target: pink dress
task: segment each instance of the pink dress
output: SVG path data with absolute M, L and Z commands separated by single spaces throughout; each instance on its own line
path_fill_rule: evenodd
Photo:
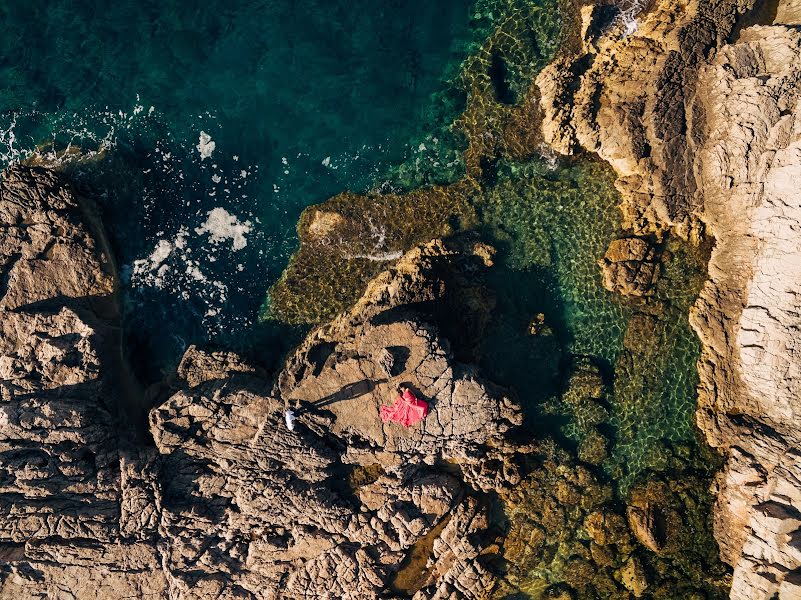
M 428 413 L 429 408 L 426 402 L 417 398 L 412 392 L 407 389 L 395 399 L 394 403 L 390 406 L 383 405 L 380 409 L 380 415 L 383 422 L 395 422 L 407 427 L 415 424 L 423 420 Z

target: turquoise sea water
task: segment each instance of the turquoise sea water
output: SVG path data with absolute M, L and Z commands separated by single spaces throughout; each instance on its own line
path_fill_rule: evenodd
M 127 1 L 105 5 L 62 0 L 39 5 L 0 4 L 0 159 L 6 164 L 37 151 L 54 155 L 71 148 L 87 156 L 72 172 L 80 187 L 99 200 L 122 273 L 127 345 L 142 381 L 152 383 L 171 371 L 188 343 L 220 345 L 250 352 L 269 365 L 303 334 L 274 322 L 259 323 L 258 314 L 268 288 L 278 279 L 296 245 L 295 225 L 302 209 L 341 191 L 414 184 L 459 175 L 458 148 L 444 131 L 465 106 L 463 86 L 453 84 L 464 59 L 474 53 L 496 24 L 519 13 L 523 0 L 455 0 L 433 3 L 422 0 L 356 0 L 345 3 L 302 0 L 183 3 Z M 505 164 L 479 204 L 488 238 L 502 250 L 494 277 L 499 299 L 497 318 L 488 331 L 483 362 L 489 376 L 515 387 L 526 402 L 536 405 L 557 394 L 574 355 L 594 357 L 614 382 L 612 417 L 618 433 L 618 463 L 647 465 L 652 446 L 662 437 L 681 441 L 692 437 L 695 341 L 684 320 L 671 351 L 672 361 L 657 368 L 646 360 L 615 370 L 630 312 L 601 288 L 595 262 L 618 231 L 612 175 L 598 164 L 557 162 L 536 156 L 532 163 Z M 557 46 L 553 25 L 517 34 L 535 36 L 536 63 L 507 64 L 508 80 L 524 86 Z M 542 311 L 557 335 L 541 341 L 526 335 L 527 323 Z M 558 22 L 553 0 L 524 0 L 541 12 L 536 22 Z M 654 366 L 645 383 L 637 379 L 644 365 Z
M 274 325 L 253 329 L 266 291 L 281 272 L 296 244 L 295 225 L 301 209 L 344 189 L 363 189 L 380 183 L 386 167 L 409 157 L 431 160 L 432 150 L 419 150 L 436 123 L 451 119 L 433 111 L 460 111 L 460 98 L 441 97 L 471 46 L 471 0 L 351 0 L 344 2 L 309 0 L 218 1 L 191 2 L 126 0 L 110 3 L 56 0 L 45 3 L 0 2 L 0 157 L 5 165 L 48 143 L 59 151 L 69 144 L 85 152 L 106 149 L 104 160 L 81 167 L 77 176 L 102 195 L 101 204 L 125 279 L 128 338 L 135 353 L 150 360 L 145 379 L 155 379 L 173 364 L 188 342 L 236 344 L 259 335 L 264 354 L 286 349 L 287 331 Z M 229 235 L 238 225 L 245 241 L 198 232 L 214 208 L 226 210 Z M 203 160 L 197 148 L 202 131 L 215 143 L 213 154 Z M 170 243 L 172 250 L 161 263 L 145 262 L 160 244 Z
M 496 3 L 514 12 L 521 4 L 542 8 L 543 28 L 522 32 L 533 39 L 548 30 L 549 39 L 534 39 L 538 60 L 505 65 L 515 100 L 556 47 L 556 0 L 352 0 L 348 2 L 304 0 L 178 2 L 126 0 L 110 4 L 56 0 L 45 3 L 0 3 L 0 161 L 3 165 L 40 153 L 63 165 L 76 149 L 84 158 L 70 170 L 80 188 L 99 201 L 122 274 L 127 346 L 142 382 L 149 385 L 170 372 L 188 344 L 218 345 L 248 352 L 270 365 L 304 332 L 257 319 L 268 288 L 279 278 L 297 244 L 295 228 L 301 210 L 344 190 L 391 189 L 461 176 L 457 144 L 446 129 L 464 107 L 465 91 L 450 82 L 493 27 Z M 486 332 L 481 363 L 488 377 L 515 389 L 526 406 L 530 431 L 554 433 L 555 424 L 541 407 L 559 397 L 576 356 L 588 358 L 600 366 L 606 380 L 611 452 L 605 472 L 624 484 L 665 461 L 663 442 L 692 443 L 698 344 L 687 323 L 687 313 L 702 273 L 689 273 L 680 248 L 670 248 L 679 259 L 668 263 L 659 296 L 666 307 L 647 342 L 625 352 L 626 331 L 637 309 L 602 289 L 597 261 L 620 231 L 612 173 L 605 165 L 584 159 L 559 161 L 547 155 L 520 161 L 500 160 L 493 182 L 486 182 L 477 204 L 483 235 L 500 250 L 488 279 L 497 296 L 498 307 Z M 553 336 L 528 336 L 528 324 L 542 312 Z

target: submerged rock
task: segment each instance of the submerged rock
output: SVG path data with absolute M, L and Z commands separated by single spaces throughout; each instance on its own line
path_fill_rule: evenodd
M 598 262 L 602 272 L 602 279 L 604 287 L 610 291 L 624 296 L 641 297 L 651 294 L 659 274 L 658 256 L 656 247 L 643 238 L 632 237 L 612 241 L 603 259 Z

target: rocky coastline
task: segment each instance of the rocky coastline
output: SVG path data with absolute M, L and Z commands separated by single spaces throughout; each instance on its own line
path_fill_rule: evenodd
M 376 280 L 354 309 L 309 337 L 274 381 L 230 352 L 205 353 L 191 347 L 148 420 L 152 443 L 144 443 L 133 424 L 143 395 L 120 390 L 118 297 L 114 266 L 89 201 L 75 195 L 59 175 L 41 168 L 15 167 L 6 171 L 0 187 L 4 247 L 2 452 L 3 474 L 0 511 L 3 569 L 0 598 L 34 597 L 307 598 L 372 598 L 404 579 L 403 598 L 481 598 L 496 581 L 486 566 L 497 552 L 496 532 L 490 520 L 488 494 L 519 480 L 509 432 L 520 424 L 520 405 L 454 359 L 432 325 L 415 307 L 441 298 L 446 287 L 435 275 L 462 261 L 464 268 L 481 268 L 483 261 L 435 242 L 417 249 Z M 378 408 L 402 381 L 432 401 L 433 411 L 422 430 L 396 431 L 379 421 Z M 428 544 L 425 560 L 403 579 L 397 568 L 414 548 Z M 290 404 L 300 410 L 295 432 L 284 426 L 284 412 Z
M 725 2 L 655 2 L 639 17 L 637 31 L 629 36 L 586 36 L 583 51 L 550 64 L 538 77 L 545 115 L 543 130 L 552 147 L 567 154 L 580 148 L 597 153 L 615 168 L 625 228 L 638 237 L 676 235 L 698 242 L 705 237 L 714 240 L 707 282 L 691 312 L 691 321 L 702 343 L 697 424 L 711 446 L 724 456 L 727 464 L 716 480 L 715 532 L 723 560 L 734 567 L 731 599 L 794 598 L 799 596 L 799 529 L 798 414 L 797 361 L 793 336 L 798 321 L 798 202 L 791 182 L 798 179 L 798 80 L 801 9 L 797 2 L 781 1 L 768 3 Z M 591 32 L 603 10 L 587 6 L 582 13 L 584 32 Z M 579 65 L 591 65 L 579 76 L 579 85 L 565 75 Z M 760 11 L 741 28 L 738 21 L 750 19 L 749 9 Z M 606 277 L 619 287 L 614 272 Z
M 298 224 L 302 248 L 275 293 L 289 320 L 320 322 L 274 374 L 231 352 L 189 348 L 172 378 L 144 391 L 125 365 L 117 269 L 97 209 L 60 173 L 32 165 L 9 167 L 0 181 L 2 271 L 0 337 L 0 598 L 401 598 L 450 600 L 494 598 L 718 598 L 787 600 L 801 596 L 801 470 L 798 451 L 801 374 L 797 353 L 800 206 L 795 189 L 801 166 L 801 4 L 780 0 L 750 23 L 754 0 L 655 0 L 642 4 L 634 31 L 610 2 L 570 4 L 579 30 L 515 106 L 501 106 L 486 73 L 464 117 L 468 123 L 467 175 L 454 184 L 379 197 L 367 214 L 403 216 L 387 247 L 357 247 L 358 257 L 327 241 L 370 240 L 365 198 L 346 193 L 306 212 Z M 620 193 L 624 233 L 599 260 L 598 285 L 642 309 L 628 326 L 623 360 L 634 366 L 656 348 L 631 341 L 659 331 L 659 296 L 674 238 L 709 249 L 708 279 L 689 315 L 702 346 L 696 425 L 714 452 L 698 457 L 678 446 L 668 449 L 665 469 L 635 482 L 622 500 L 602 465 L 613 439 L 604 431 L 606 380 L 591 358 L 575 357 L 559 403 L 583 440 L 574 448 L 558 435 L 533 439 L 523 422 L 526 409 L 514 392 L 490 382 L 470 360 L 495 301 L 480 282 L 493 264 L 494 250 L 469 230 L 477 217 L 473 201 L 497 160 L 533 153 L 542 141 L 558 154 L 595 153 L 614 168 Z M 431 415 L 419 426 L 407 429 L 380 421 L 379 410 L 403 383 L 431 403 Z M 359 287 L 334 289 L 329 268 L 346 272 L 355 263 Z M 298 304 L 297 298 L 323 286 L 325 309 Z M 411 214 L 427 202 L 433 227 L 415 228 Z M 482 50 L 489 57 L 512 38 L 502 32 Z M 724 460 L 709 497 L 706 469 Z M 321 267 L 311 258 L 318 242 L 330 255 Z M 288 408 L 299 416 L 293 431 L 283 421 Z

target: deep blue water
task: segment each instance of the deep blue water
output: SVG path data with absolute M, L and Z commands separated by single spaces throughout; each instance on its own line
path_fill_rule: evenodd
M 74 174 L 85 188 L 99 196 L 125 282 L 126 321 L 132 350 L 147 359 L 152 371 L 142 377 L 154 380 L 177 359 L 185 345 L 195 342 L 239 345 L 257 338 L 264 357 L 282 351 L 292 339 L 279 325 L 254 325 L 267 288 L 278 278 L 296 244 L 294 227 L 302 209 L 344 189 L 361 189 L 380 184 L 387 166 L 416 155 L 431 162 L 433 124 L 446 123 L 459 109 L 459 97 L 448 98 L 448 81 L 470 49 L 472 0 L 377 0 L 165 1 L 121 0 L 114 3 L 56 0 L 36 3 L 4 2 L 0 5 L 0 152 L 3 163 L 24 158 L 35 149 L 80 148 L 83 153 L 103 151 L 94 163 L 84 163 Z M 229 223 L 245 237 L 214 237 L 202 227 L 213 209 Z M 197 146 L 202 131 L 215 142 L 213 154 L 203 160 Z

